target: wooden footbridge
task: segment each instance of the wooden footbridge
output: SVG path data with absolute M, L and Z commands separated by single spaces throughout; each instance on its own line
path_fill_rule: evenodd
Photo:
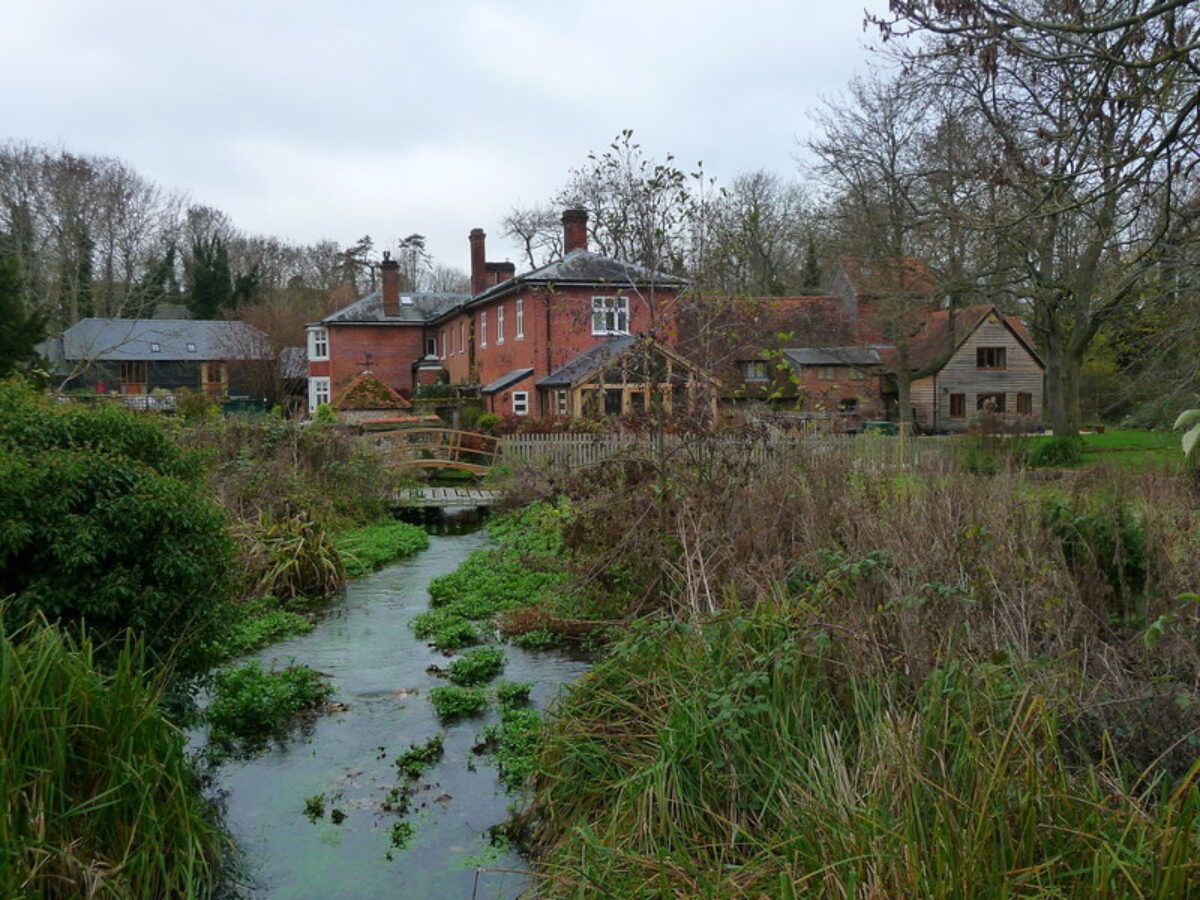
M 446 428 L 406 428 L 375 435 L 381 442 L 386 441 L 385 452 L 386 466 L 396 469 L 433 469 L 438 468 L 455 469 L 485 476 L 491 469 L 499 456 L 500 438 L 483 434 Z
M 403 489 L 394 493 L 390 499 L 390 503 L 393 508 L 471 508 L 490 507 L 498 501 L 501 491 L 490 489 L 454 487 L 422 487 Z

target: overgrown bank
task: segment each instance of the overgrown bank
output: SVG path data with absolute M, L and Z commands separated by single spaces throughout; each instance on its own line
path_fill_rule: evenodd
M 6 797 L 0 825 L 0 896 L 206 896 L 218 881 L 226 839 L 202 796 L 179 730 L 194 681 L 214 664 L 308 628 L 310 611 L 338 590 L 346 577 L 424 547 L 424 532 L 400 523 L 378 522 L 386 480 L 371 460 L 334 432 L 268 420 L 186 425 L 113 408 L 57 405 L 15 381 L 0 382 L 0 658 L 0 780 Z M 226 735 L 275 728 L 297 709 L 318 704 L 327 692 L 313 673 L 300 669 L 277 673 L 235 673 L 215 682 L 230 688 L 217 708 Z
M 1194 590 L 1200 579 L 1193 500 L 1185 481 L 1171 477 L 1084 476 L 1057 490 L 1007 471 L 997 478 L 953 474 L 894 477 L 817 457 L 760 464 L 698 446 L 664 472 L 646 464 L 614 465 L 576 481 L 525 479 L 526 496 L 569 493 L 575 515 L 562 533 L 579 602 L 612 584 L 594 618 L 643 617 L 573 691 L 541 733 L 525 830 L 551 896 L 697 897 L 890 896 L 1183 896 L 1200 889 L 1195 830 L 1198 651 Z

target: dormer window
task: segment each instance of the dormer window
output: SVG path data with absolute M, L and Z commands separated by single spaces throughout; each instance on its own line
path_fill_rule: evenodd
M 628 296 L 615 296 L 601 297 L 592 297 L 592 335 L 629 334 L 629 323 Z

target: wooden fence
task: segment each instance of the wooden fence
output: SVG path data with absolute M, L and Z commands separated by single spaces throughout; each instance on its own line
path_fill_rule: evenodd
M 943 437 L 905 437 L 876 434 L 838 435 L 774 431 L 759 435 L 731 435 L 705 436 L 666 434 L 660 436 L 628 433 L 596 434 L 521 434 L 505 436 L 500 444 L 500 455 L 504 460 L 571 468 L 592 465 L 614 457 L 653 460 L 661 454 L 674 459 L 686 459 L 695 454 L 719 452 L 742 457 L 746 462 L 760 464 L 769 459 L 815 457 L 840 459 L 853 466 L 874 469 L 897 468 L 942 469 L 953 463 L 956 450 L 953 440 Z

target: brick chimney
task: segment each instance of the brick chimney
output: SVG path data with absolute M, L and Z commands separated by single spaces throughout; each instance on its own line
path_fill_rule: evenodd
M 505 262 L 490 262 L 486 263 L 488 277 L 487 281 L 489 286 L 500 284 L 515 277 L 515 264 L 506 260 Z
M 582 208 L 571 208 L 564 211 L 562 218 L 564 232 L 564 254 L 577 250 L 586 250 L 588 241 L 587 234 L 588 212 Z
M 471 267 L 471 294 L 479 294 L 488 287 L 488 276 L 485 258 L 485 232 L 479 228 L 473 228 L 469 234 Z
M 385 316 L 399 316 L 401 312 L 400 305 L 400 280 L 399 263 L 391 257 L 391 253 L 385 250 L 380 267 L 383 311 Z

